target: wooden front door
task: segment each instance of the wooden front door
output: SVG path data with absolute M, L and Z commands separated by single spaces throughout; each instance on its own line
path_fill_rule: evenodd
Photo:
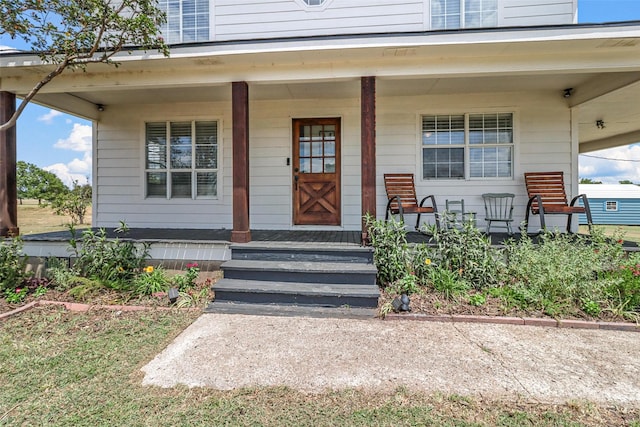
M 340 192 L 340 118 L 329 118 L 327 119 L 293 119 L 293 221 L 295 225 L 341 225 Z

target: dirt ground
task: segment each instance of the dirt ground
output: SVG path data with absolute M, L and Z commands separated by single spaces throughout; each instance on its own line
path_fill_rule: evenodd
M 564 329 L 527 326 L 400 321 L 255 316 L 208 313 L 203 315 L 152 361 L 144 367 L 144 384 L 170 387 L 180 384 L 226 390 L 249 386 L 287 386 L 297 390 L 312 393 L 333 389 L 355 388 L 367 390 L 392 390 L 398 387 L 419 391 L 481 396 L 485 398 L 500 399 L 520 397 L 530 401 L 545 403 L 565 403 L 569 401 L 584 400 L 606 404 L 640 406 L 640 336 L 633 332 Z

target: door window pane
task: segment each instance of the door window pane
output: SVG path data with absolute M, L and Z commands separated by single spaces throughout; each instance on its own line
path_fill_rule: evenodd
M 335 168 L 336 160 L 334 157 L 326 157 L 324 160 L 324 172 L 327 173 L 334 173 L 336 172 Z
M 321 158 L 313 158 L 312 161 L 312 165 L 311 172 L 314 173 L 323 173 L 323 159 Z

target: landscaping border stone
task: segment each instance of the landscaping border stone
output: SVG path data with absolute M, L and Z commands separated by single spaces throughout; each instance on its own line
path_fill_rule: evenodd
M 610 330 L 630 332 L 640 332 L 640 324 L 633 323 L 589 321 L 569 319 L 531 318 L 510 317 L 467 315 L 431 315 L 416 313 L 398 314 L 400 313 L 390 313 L 385 316 L 385 320 L 409 320 L 439 322 L 455 322 L 501 324 L 507 324 L 531 326 L 582 329 L 589 329 Z

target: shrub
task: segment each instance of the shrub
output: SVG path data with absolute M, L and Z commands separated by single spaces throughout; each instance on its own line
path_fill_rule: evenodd
M 80 242 L 76 240 L 74 227 L 70 226 L 72 237 L 70 241 L 71 250 L 75 253 L 76 260 L 73 267 L 81 276 L 90 278 L 100 281 L 113 288 L 123 290 L 132 290 L 131 281 L 140 270 L 148 256 L 148 245 L 144 244 L 139 248 L 133 242 L 117 239 L 108 239 L 104 227 L 95 232 L 90 229 L 83 231 Z
M 365 217 L 365 222 L 372 245 L 374 249 L 374 262 L 378 271 L 377 276 L 377 283 L 383 288 L 403 278 L 407 271 L 407 266 L 409 258 L 409 249 L 406 237 L 406 231 L 403 221 L 399 222 L 392 218 L 390 221 L 378 220 L 368 214 Z
M 28 276 L 25 271 L 27 260 L 27 256 L 22 254 L 22 240 L 19 238 L 7 239 L 0 243 L 0 291 L 4 292 L 9 291 L 12 293 L 18 288 L 22 287 L 23 282 Z
M 551 315 L 562 313 L 570 307 L 583 307 L 583 301 L 597 301 L 603 295 L 603 281 L 598 279 L 612 265 L 619 264 L 623 254 L 620 243 L 603 240 L 597 233 L 591 237 L 548 232 L 541 235 L 538 243 L 534 244 L 527 234 L 523 233 L 519 242 L 508 242 L 505 249 L 508 265 L 503 278 L 504 283 L 510 290 L 501 295 L 504 299 L 523 308 L 539 309 Z
M 445 228 L 438 228 L 434 225 L 427 227 L 427 233 L 433 236 L 435 258 L 439 267 L 458 273 L 460 279 L 470 284 L 477 289 L 481 289 L 499 282 L 500 272 L 504 267 L 503 257 L 499 251 L 491 247 L 490 239 L 477 228 L 472 219 L 461 223 L 461 227 Z

